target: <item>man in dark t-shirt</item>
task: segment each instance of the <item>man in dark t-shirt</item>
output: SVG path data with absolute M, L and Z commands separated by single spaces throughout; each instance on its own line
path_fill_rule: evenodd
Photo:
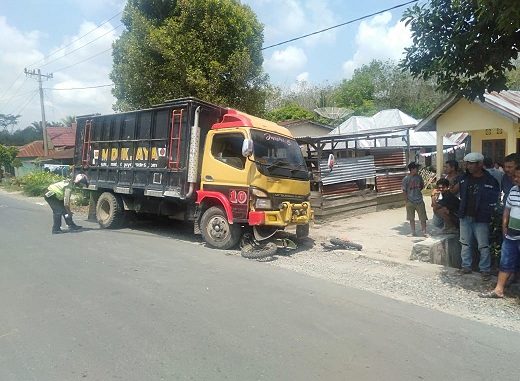
M 432 207 L 434 214 L 434 224 L 438 227 L 443 227 L 443 233 L 458 233 L 458 212 L 460 201 L 450 190 L 450 181 L 444 178 L 437 181 L 436 188 L 432 193 Z

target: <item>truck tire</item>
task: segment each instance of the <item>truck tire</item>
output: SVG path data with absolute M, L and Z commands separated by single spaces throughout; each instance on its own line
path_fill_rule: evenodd
M 304 238 L 309 236 L 309 224 L 306 224 L 302 225 L 297 225 L 296 228 L 296 234 L 297 238 Z
M 274 242 L 269 242 L 263 245 L 256 246 L 250 243 L 245 244 L 241 249 L 241 253 L 242 257 L 249 259 L 261 259 L 271 257 L 276 254 L 277 250 L 277 246 Z
M 124 209 L 122 200 L 120 196 L 109 192 L 103 192 L 98 199 L 96 209 L 96 217 L 99 224 L 101 228 L 110 229 L 118 228 L 122 226 L 124 221 Z
M 200 228 L 202 236 L 205 241 L 209 246 L 220 249 L 230 249 L 237 245 L 241 237 L 242 230 L 240 226 L 236 224 L 230 224 L 224 211 L 220 207 L 214 206 L 207 209 L 203 214 L 200 221 Z

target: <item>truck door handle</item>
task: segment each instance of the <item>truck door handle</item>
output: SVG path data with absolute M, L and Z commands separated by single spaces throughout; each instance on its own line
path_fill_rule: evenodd
M 206 175 L 205 178 L 206 181 L 214 181 L 213 177 L 209 175 Z

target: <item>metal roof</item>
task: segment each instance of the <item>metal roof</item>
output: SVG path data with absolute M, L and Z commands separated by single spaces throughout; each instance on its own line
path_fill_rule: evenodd
M 386 128 L 403 127 L 412 127 L 418 124 L 418 120 L 397 109 L 389 109 L 387 110 L 382 110 L 371 117 L 361 116 L 352 116 L 329 133 L 332 135 L 345 134 L 352 134 L 364 132 L 372 132 L 375 130 L 382 130 Z
M 484 102 L 475 99 L 474 103 L 490 110 L 498 113 L 508 118 L 517 123 L 520 123 L 520 91 L 507 90 L 499 92 L 484 93 Z M 444 101 L 433 111 L 428 116 L 418 123 L 416 130 L 419 131 L 436 131 L 436 120 L 448 110 L 452 106 L 462 98 L 459 96 L 452 95 Z

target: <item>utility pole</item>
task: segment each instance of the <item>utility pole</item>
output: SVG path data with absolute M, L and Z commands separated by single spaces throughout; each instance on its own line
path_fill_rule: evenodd
M 29 70 L 25 67 L 24 71 L 27 76 L 34 77 L 38 77 L 41 109 L 41 119 L 42 117 L 41 123 L 43 132 L 44 152 L 44 156 L 48 156 L 48 139 L 46 129 L 46 123 L 44 103 L 44 98 L 42 84 L 42 77 L 49 79 L 53 78 L 53 73 L 42 75 L 40 69 L 35 69 Z

